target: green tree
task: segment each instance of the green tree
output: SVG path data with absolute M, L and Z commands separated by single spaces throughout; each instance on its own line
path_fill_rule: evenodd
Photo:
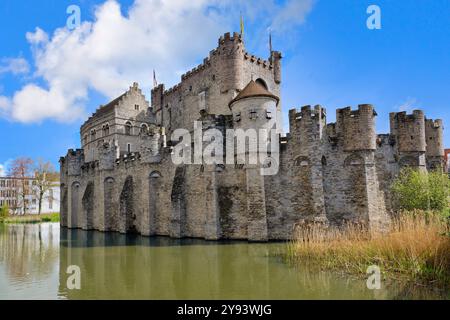
M 4 206 L 0 207 L 0 223 L 2 223 L 9 215 L 9 209 L 7 205 L 2 205 Z
M 404 168 L 392 185 L 392 191 L 397 209 L 410 210 L 418 209 L 423 210 L 444 211 L 448 210 L 449 202 L 450 181 L 447 175 L 437 171 L 427 172 L 410 168 Z

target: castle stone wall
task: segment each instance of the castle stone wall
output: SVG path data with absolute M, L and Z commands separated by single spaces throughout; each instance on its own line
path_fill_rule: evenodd
M 167 90 L 162 83 L 151 91 L 151 108 L 137 85 L 133 84 L 125 94 L 97 111 L 81 128 L 82 150 L 70 150 L 61 160 L 61 223 L 63 227 L 161 236 L 202 238 L 210 240 L 225 239 L 246 239 L 252 241 L 289 240 L 298 226 L 313 224 L 340 226 L 355 222 L 371 231 L 387 230 L 392 212 L 391 184 L 402 168 L 408 166 L 424 170 L 439 169 L 443 162 L 443 125 L 441 120 L 427 119 L 422 111 L 392 113 L 390 117 L 391 133 L 376 135 L 376 113 L 373 105 L 361 104 L 354 110 L 350 107 L 336 110 L 336 123 L 327 123 L 327 111 L 321 106 L 307 106 L 289 111 L 289 134 L 281 139 L 278 174 L 263 176 L 259 173 L 265 162 L 231 164 L 211 163 L 175 165 L 172 160 L 173 147 L 178 142 L 170 140 L 171 133 L 178 128 L 192 130 L 194 121 L 203 121 L 203 130 L 214 128 L 223 133 L 228 129 L 260 129 L 281 128 L 281 102 L 276 99 L 281 93 L 281 54 L 273 51 L 268 61 L 246 53 L 241 37 L 237 34 L 225 34 L 201 65 L 183 75 L 181 83 Z M 234 99 L 252 79 L 267 89 L 271 95 L 257 95 Z M 93 140 L 83 138 L 94 130 L 103 132 L 105 124 L 109 124 L 109 131 Z M 236 156 L 252 156 L 253 150 L 238 150 Z M 124 131 L 128 122 L 133 124 L 129 135 Z M 127 151 L 129 143 L 134 147 Z

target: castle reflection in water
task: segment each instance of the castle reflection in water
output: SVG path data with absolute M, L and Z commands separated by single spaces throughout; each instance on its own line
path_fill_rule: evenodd
M 157 237 L 146 237 L 60 228 L 58 224 L 37 224 L 33 225 L 0 225 L 0 299 L 335 299 L 442 298 L 443 294 L 422 288 L 411 290 L 399 285 L 384 286 L 380 291 L 367 290 L 364 279 L 352 279 L 328 273 L 313 271 L 303 267 L 295 268 L 288 265 L 277 256 L 287 247 L 285 243 L 210 242 L 193 239 L 181 240 Z M 81 271 L 81 290 L 67 290 L 68 275 L 65 270 L 71 265 L 79 266 Z

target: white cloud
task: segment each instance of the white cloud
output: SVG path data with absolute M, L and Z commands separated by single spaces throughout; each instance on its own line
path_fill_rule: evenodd
M 0 177 L 3 177 L 7 175 L 8 167 L 8 166 L 11 161 L 9 160 L 4 163 L 0 163 Z
M 274 31 L 279 33 L 284 32 L 290 28 L 294 26 L 304 24 L 306 17 L 311 11 L 313 7 L 314 0 L 306 0 L 302 1 L 294 0 L 289 0 L 284 7 L 279 10 L 275 15 L 271 24 L 270 29 Z
M 36 45 L 48 41 L 48 37 L 47 33 L 40 28 L 38 27 L 36 27 L 35 32 L 27 32 L 26 34 L 26 38 L 30 44 L 32 44 Z
M 396 107 L 400 112 L 404 112 L 405 111 L 408 113 L 412 113 L 412 111 L 419 108 L 418 103 L 416 98 L 414 98 L 408 97 L 406 100 L 397 106 Z
M 0 74 L 5 73 L 11 73 L 15 75 L 21 74 L 25 74 L 29 72 L 29 65 L 27 61 L 23 58 L 19 57 L 20 58 L 2 58 L 0 62 Z
M 5 109 L 10 105 L 10 102 L 8 98 L 4 96 L 0 96 L 0 110 Z
M 283 5 L 276 4 L 273 0 L 253 2 L 251 7 L 248 1 L 190 0 L 136 0 L 126 13 L 122 15 L 120 5 L 114 0 L 109 0 L 96 8 L 94 21 L 86 21 L 77 29 L 70 31 L 66 28 L 59 28 L 50 36 L 39 27 L 25 35 L 33 51 L 35 72 L 35 79 L 45 84 L 28 83 L 10 98 L 3 97 L 4 110 L 11 119 L 22 122 L 35 122 L 50 118 L 60 121 L 68 121 L 83 117 L 89 91 L 92 90 L 111 98 L 121 94 L 133 81 L 138 81 L 148 94 L 152 81 L 152 70 L 156 68 L 158 80 L 169 86 L 179 81 L 179 70 L 187 70 L 203 59 L 211 49 L 216 46 L 218 37 L 225 32 L 232 30 L 239 18 L 239 9 L 256 21 L 263 31 L 270 26 L 275 30 L 303 22 L 312 5 L 312 0 L 289 0 Z

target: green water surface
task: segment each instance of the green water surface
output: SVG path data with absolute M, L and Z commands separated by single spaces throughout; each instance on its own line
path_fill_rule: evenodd
M 438 299 L 443 297 L 442 293 L 426 288 L 407 289 L 401 284 L 382 284 L 381 290 L 368 290 L 365 279 L 357 279 L 331 273 L 310 271 L 306 268 L 289 266 L 276 256 L 286 250 L 286 243 L 251 243 L 235 241 L 217 242 L 190 239 L 176 240 L 163 237 L 147 237 L 90 231 L 61 229 L 57 223 L 40 224 L 0 225 L 0 299 L 400 299 L 421 298 Z M 68 277 L 67 270 L 70 265 L 79 266 L 81 289 L 69 290 L 67 284 Z

